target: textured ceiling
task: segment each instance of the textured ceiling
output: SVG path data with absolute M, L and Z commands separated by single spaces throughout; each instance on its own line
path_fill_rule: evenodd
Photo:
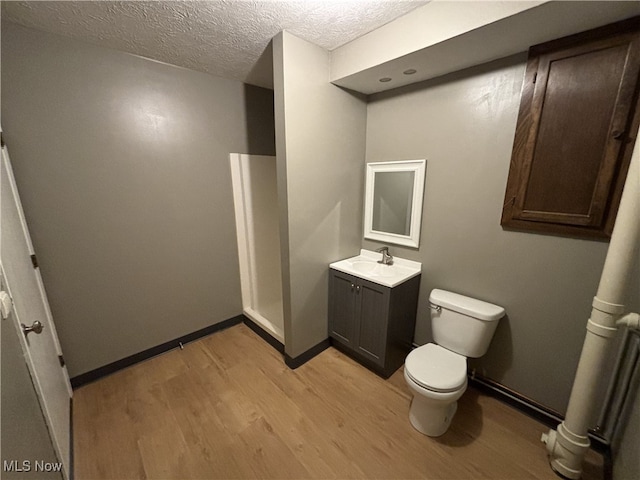
M 271 87 L 270 56 L 267 47 L 272 37 L 284 29 L 327 50 L 332 50 L 383 25 L 408 12 L 427 3 L 423 1 L 363 0 L 312 0 L 282 1 L 215 0 L 211 1 L 137 1 L 3 2 L 3 17 L 21 25 L 62 35 L 191 69 L 267 87 Z

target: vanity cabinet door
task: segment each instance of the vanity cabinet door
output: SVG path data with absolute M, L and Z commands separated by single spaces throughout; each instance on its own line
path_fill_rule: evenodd
M 356 279 L 349 275 L 339 272 L 330 270 L 329 295 L 330 302 L 329 307 L 329 335 L 345 345 L 355 349 L 357 345 L 354 345 L 356 321 Z
M 386 379 L 404 363 L 404 359 L 411 349 L 415 322 L 420 281 L 420 275 L 392 288 L 380 285 L 330 268 L 329 275 L 329 335 L 334 346 Z
M 357 347 L 359 353 L 384 368 L 387 333 L 387 327 L 389 319 L 389 305 L 390 289 L 365 280 L 359 280 L 356 289 L 358 311 L 356 315 L 357 319 Z

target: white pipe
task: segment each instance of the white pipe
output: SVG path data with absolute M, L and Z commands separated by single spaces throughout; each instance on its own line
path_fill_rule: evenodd
M 616 323 L 619 326 L 625 326 L 631 329 L 640 329 L 640 314 L 636 313 L 629 313 L 618 320 Z
M 611 339 L 616 335 L 618 321 L 628 326 L 637 325 L 640 321 L 636 313 L 624 316 L 623 294 L 634 262 L 631 261 L 640 240 L 640 159 L 640 141 L 636 141 L 624 189 L 597 293 L 593 300 L 591 316 L 587 323 L 587 331 L 565 419 L 558 427 L 557 432 L 553 430 L 542 436 L 542 441 L 546 443 L 552 469 L 565 477 L 572 479 L 580 479 L 583 459 L 590 444 L 588 433 L 589 422 L 596 404 L 594 400 L 604 368 L 606 356 Z
M 599 433 L 606 439 L 611 439 L 611 434 L 612 418 L 617 418 L 617 415 L 612 415 L 613 405 L 618 403 L 614 397 L 620 383 L 621 372 L 626 358 L 629 335 L 628 330 L 624 330 L 619 344 L 623 346 L 618 351 L 613 369 L 614 374 L 609 383 L 604 397 L 605 402 L 598 418 L 596 425 L 602 429 Z

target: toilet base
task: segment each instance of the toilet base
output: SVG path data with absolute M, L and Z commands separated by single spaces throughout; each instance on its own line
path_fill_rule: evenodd
M 436 403 L 418 395 L 414 395 L 411 404 L 409 416 L 410 422 L 415 429 L 424 434 L 431 437 L 437 437 L 443 435 L 448 429 L 457 410 L 457 401 L 450 403 Z

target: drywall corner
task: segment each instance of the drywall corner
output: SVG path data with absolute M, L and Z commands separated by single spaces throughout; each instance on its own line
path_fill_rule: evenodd
M 285 352 L 291 357 L 296 357 L 327 338 L 328 263 L 357 253 L 361 242 L 366 130 L 366 104 L 363 98 L 330 84 L 330 53 L 285 31 L 273 40 L 274 70 L 274 89 L 278 172 L 283 272 L 283 293 L 285 321 Z

